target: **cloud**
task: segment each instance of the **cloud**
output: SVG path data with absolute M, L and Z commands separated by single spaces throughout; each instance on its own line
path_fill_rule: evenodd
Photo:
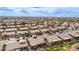
M 13 10 L 6 7 L 0 7 L 0 11 L 13 11 Z
M 66 8 L 68 7 L 64 8 L 58 8 L 56 12 L 53 14 L 56 16 L 64 16 L 75 17 L 79 17 L 79 8 L 78 7 L 68 8 L 70 7 Z
M 36 8 L 25 8 L 21 11 L 25 11 L 26 12 L 27 11 L 26 15 L 29 16 L 51 16 L 51 13 L 53 13 L 57 10 L 54 8 L 48 8 L 42 7 L 44 8 L 38 7 L 34 7 Z
M 23 7 L 0 7 L 0 16 L 60 16 L 58 17 L 62 16 L 66 16 L 73 17 L 74 16 L 75 17 L 79 17 L 79 8 L 77 7 L 25 7 L 27 8 Z

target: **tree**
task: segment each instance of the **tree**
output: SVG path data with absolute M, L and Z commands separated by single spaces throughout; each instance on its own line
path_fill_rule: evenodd
M 51 47 L 51 45 L 48 41 L 47 38 L 44 38 L 44 40 L 47 46 Z
M 2 24 L 3 28 L 7 28 L 7 24 L 4 23 Z
M 22 20 L 21 25 L 25 26 L 26 23 L 23 21 Z
M 2 50 L 3 51 L 5 51 L 6 47 L 6 44 L 4 44 Z
M 23 36 L 24 39 L 26 39 L 26 43 L 28 44 L 28 50 L 30 51 L 31 50 L 31 46 L 29 41 L 28 38 L 30 35 L 25 33 Z
M 15 19 L 15 26 L 17 29 L 17 21 Z

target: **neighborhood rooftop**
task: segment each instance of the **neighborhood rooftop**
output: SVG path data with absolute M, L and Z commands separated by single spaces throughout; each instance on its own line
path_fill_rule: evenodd
M 33 17 L 0 17 L 0 50 L 6 50 L 4 51 L 11 50 L 19 50 L 17 49 L 24 50 L 31 50 L 29 49 L 34 50 L 35 48 L 35 50 L 39 48 L 44 47 L 42 48 L 49 46 L 48 42 L 49 43 L 53 43 L 51 44 L 55 43 L 62 42 L 60 43 L 70 41 L 75 39 L 73 38 L 79 38 L 79 21 L 77 20 L 78 18 L 62 18 L 64 17 L 60 18 L 51 18 L 47 17 L 49 18 L 35 17 L 37 18 Z M 76 19 L 76 20 L 74 20 L 72 19 Z

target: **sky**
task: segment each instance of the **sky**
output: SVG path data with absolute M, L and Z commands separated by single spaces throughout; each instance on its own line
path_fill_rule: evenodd
M 66 17 L 79 17 L 79 7 L 0 7 L 0 16 L 38 16 L 36 17 L 42 16 L 42 17 L 44 16 L 47 17 L 45 16 L 50 17 L 63 17 L 61 16 Z

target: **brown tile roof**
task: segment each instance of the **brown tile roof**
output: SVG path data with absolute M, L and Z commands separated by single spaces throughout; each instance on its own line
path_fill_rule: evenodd
M 15 35 L 15 32 L 3 32 L 2 35 L 6 35 L 4 34 L 9 35 Z
M 47 38 L 49 42 L 54 42 L 63 40 L 61 39 L 56 35 L 49 35 L 51 36 L 47 36 L 49 37 Z
M 17 35 L 20 34 L 28 33 L 28 31 L 17 31 Z
M 27 43 L 21 44 L 18 42 L 16 43 L 8 44 L 6 45 L 6 49 L 7 51 L 19 48 L 27 47 Z
M 34 33 L 41 32 L 39 30 L 30 30 L 30 33 Z
M 68 33 L 74 37 L 79 37 L 79 34 L 73 31 L 73 32 Z
M 40 44 L 45 43 L 43 39 L 44 38 L 37 38 L 39 39 L 35 38 L 37 39 L 30 38 L 28 39 L 31 45 L 31 46 L 35 46 Z
M 67 40 L 72 38 L 70 35 L 66 34 L 58 34 L 58 36 L 64 40 Z

